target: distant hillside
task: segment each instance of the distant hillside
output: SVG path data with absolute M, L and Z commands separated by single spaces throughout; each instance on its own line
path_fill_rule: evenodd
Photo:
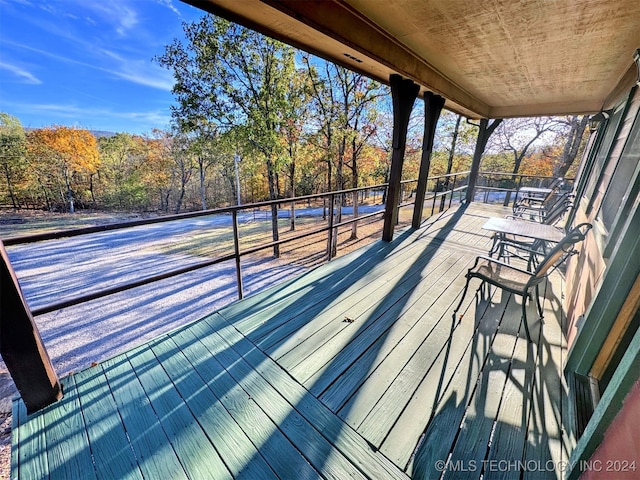
M 96 138 L 107 137 L 112 137 L 116 135 L 117 134 L 116 132 L 97 130 L 89 130 L 91 134 L 93 134 Z M 25 127 L 24 130 L 27 131 L 37 130 L 37 128 L 29 127 Z
M 114 132 L 97 130 L 90 130 L 90 131 L 96 138 L 105 137 L 112 137 L 116 135 L 118 133 Z

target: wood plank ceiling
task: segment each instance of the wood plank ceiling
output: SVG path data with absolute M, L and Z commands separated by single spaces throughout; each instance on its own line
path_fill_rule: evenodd
M 636 0 L 495 0 L 484 2 L 456 0 L 183 0 L 205 10 L 209 11 L 387 83 L 390 75 L 397 73 L 420 84 L 422 92 L 430 90 L 447 98 L 445 107 L 471 117 L 495 118 L 596 112 L 610 105 L 621 89 L 629 88 L 638 77 L 633 57 L 640 44 L 640 2 Z

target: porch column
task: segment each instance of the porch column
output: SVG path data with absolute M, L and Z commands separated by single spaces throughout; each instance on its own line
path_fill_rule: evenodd
M 4 246 L 0 240 L 0 352 L 27 408 L 28 413 L 34 412 L 54 402 L 62 397 L 62 390 L 56 374 L 41 339 L 37 328 L 21 291 Z
M 390 77 L 394 117 L 392 154 L 388 188 L 384 216 L 383 241 L 391 241 L 393 237 L 395 224 L 397 223 L 398 207 L 400 193 L 402 170 L 406 144 L 406 139 L 410 114 L 420 89 L 419 85 L 408 79 L 404 79 L 399 75 L 395 74 Z
M 445 102 L 445 99 L 431 92 L 426 92 L 424 96 L 425 110 L 424 129 L 422 151 L 421 161 L 416 192 L 412 226 L 415 229 L 419 228 L 422 220 L 424 203 L 427 187 L 427 179 L 429 175 L 430 165 L 430 158 L 432 153 L 437 122 Z
M 468 184 L 466 194 L 466 203 L 468 204 L 473 201 L 474 192 L 481 161 L 487 143 L 490 136 L 497 127 L 502 121 L 502 119 L 494 119 L 490 125 L 488 119 L 483 118 L 480 121 L 478 136 L 472 162 Z

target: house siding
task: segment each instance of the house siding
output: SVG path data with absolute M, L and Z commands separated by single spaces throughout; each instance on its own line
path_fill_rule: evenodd
M 608 186 L 625 147 L 635 121 L 639 121 L 640 105 L 640 89 L 633 89 L 630 96 L 625 96 L 617 108 L 625 108 L 625 113 L 619 125 L 609 123 L 608 127 L 619 129 L 611 148 L 609 157 L 604 164 L 601 171 L 591 171 L 585 184 L 590 185 L 598 178 L 598 182 L 592 197 L 587 197 L 590 189 L 588 185 L 580 199 L 576 199 L 577 209 L 573 223 L 589 222 L 595 227 L 583 243 L 580 254 L 569 259 L 567 266 L 567 285 L 565 303 L 565 309 L 567 313 L 567 340 L 570 348 L 581 326 L 581 319 L 587 312 L 593 297 L 597 294 L 608 262 L 604 254 L 610 235 L 602 219 L 601 208 Z M 584 162 L 589 154 L 587 150 L 582 161 Z
M 614 419 L 606 431 L 602 441 L 588 461 L 581 463 L 582 474 L 579 480 L 632 480 L 640 478 L 640 414 L 640 380 L 635 384 L 626 398 L 619 413 Z

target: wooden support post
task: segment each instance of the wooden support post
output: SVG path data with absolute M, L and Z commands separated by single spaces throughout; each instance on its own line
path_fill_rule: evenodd
M 394 117 L 393 132 L 393 144 L 389 182 L 384 215 L 383 240 L 388 241 L 393 240 L 394 229 L 398 216 L 398 209 L 402 172 L 409 118 L 416 98 L 419 92 L 420 86 L 411 81 L 395 74 L 390 77 Z
M 438 120 L 443 107 L 444 107 L 445 99 L 431 92 L 426 92 L 424 96 L 425 110 L 424 129 L 422 151 L 421 161 L 415 199 L 412 226 L 415 229 L 419 228 L 422 221 L 424 203 L 427 187 L 427 179 L 429 175 L 430 165 L 430 159 L 433 148 L 435 132 Z
M 37 328 L 22 293 L 3 244 L 0 240 L 0 353 L 7 367 L 26 406 L 28 414 L 34 412 L 54 402 L 62 397 L 62 388 L 41 339 Z
M 502 121 L 502 119 L 495 119 L 490 125 L 488 119 L 480 119 L 480 122 L 478 135 L 470 172 L 466 195 L 466 203 L 468 204 L 473 201 L 475 187 L 480 167 L 480 163 L 489 138 L 495 129 Z

